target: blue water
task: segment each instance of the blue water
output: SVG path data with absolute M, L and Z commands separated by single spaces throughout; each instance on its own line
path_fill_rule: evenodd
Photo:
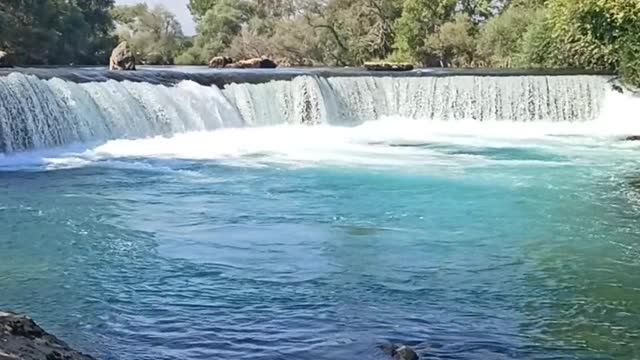
M 640 182 L 638 146 L 590 136 L 486 139 L 470 135 L 420 141 L 375 138 L 351 142 L 319 130 L 292 134 L 284 128 L 234 132 L 228 144 L 224 134 L 193 134 L 185 138 L 113 142 L 97 148 L 56 150 L 49 153 L 33 153 L 0 159 L 0 308 L 29 313 L 37 322 L 75 347 L 103 359 L 385 359 L 376 346 L 389 342 L 411 344 L 425 359 L 636 359 L 640 357 Z M 282 137 L 263 144 L 256 139 L 272 138 L 275 133 Z

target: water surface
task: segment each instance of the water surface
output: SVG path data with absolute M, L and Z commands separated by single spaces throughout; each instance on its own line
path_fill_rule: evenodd
M 104 359 L 384 359 L 375 346 L 389 341 L 413 344 L 426 359 L 637 359 L 640 355 L 640 223 L 639 146 L 599 134 L 608 125 L 429 123 L 390 119 L 349 128 L 325 126 L 310 127 L 286 125 L 251 129 L 232 129 L 139 140 L 117 140 L 94 146 L 81 145 L 5 156 L 0 163 L 0 307 L 28 313 L 42 325 L 77 348 Z

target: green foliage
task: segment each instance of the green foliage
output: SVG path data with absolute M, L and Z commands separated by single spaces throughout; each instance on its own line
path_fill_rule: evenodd
M 207 10 L 204 15 L 197 23 L 197 30 L 198 34 L 194 40 L 194 45 L 191 49 L 187 50 L 188 54 L 180 58 L 181 62 L 189 58 L 197 60 L 193 63 L 200 64 L 207 63 L 211 57 L 223 54 L 228 48 L 235 36 L 240 33 L 243 25 L 251 18 L 252 12 L 252 8 L 248 2 L 236 0 L 219 0 L 214 3 L 213 7 Z
M 515 59 L 516 61 L 515 66 L 534 68 L 540 68 L 547 67 L 551 68 L 556 67 L 558 63 L 557 59 L 559 50 L 557 44 L 551 36 L 551 26 L 547 18 L 547 14 L 545 10 L 540 10 L 535 13 L 535 17 L 531 24 L 523 36 L 522 42 L 520 46 L 520 50 Z
M 484 24 L 480 32 L 477 45 L 477 50 L 479 55 L 482 59 L 485 66 L 496 67 L 509 67 L 520 64 L 525 45 L 524 39 L 532 26 L 542 21 L 543 11 L 541 8 L 524 5 L 518 5 L 507 8 L 500 16 L 492 18 Z
M 427 38 L 426 47 L 430 53 L 436 56 L 442 67 L 448 67 L 452 66 L 461 67 L 470 66 L 473 64 L 475 53 L 475 40 L 472 34 L 473 30 L 473 25 L 470 18 L 467 14 L 462 13 L 457 15 L 452 21 L 444 23 L 438 30 Z
M 207 65 L 208 59 L 202 54 L 202 50 L 193 46 L 186 49 L 179 55 L 173 60 L 176 65 Z
M 282 65 L 297 66 L 306 66 L 315 65 L 318 58 L 322 58 L 323 52 L 319 45 L 316 35 L 308 24 L 301 19 L 295 19 L 277 23 L 270 31 L 269 36 L 250 31 L 249 28 L 242 31 L 234 40 L 230 48 L 229 52 L 232 57 L 240 59 L 245 58 L 253 58 L 263 56 L 267 56 L 275 60 Z
M 162 7 L 150 8 L 144 4 L 114 7 L 114 0 L 0 0 L 0 50 L 8 51 L 17 62 L 23 64 L 88 64 L 105 63 L 118 38 L 127 41 L 133 46 L 142 62 L 153 64 L 207 64 L 211 57 L 221 55 L 245 58 L 267 55 L 283 65 L 359 65 L 366 61 L 381 60 L 416 63 L 425 66 L 468 66 L 570 68 L 617 70 L 625 81 L 640 86 L 640 1 L 636 0 L 189 0 L 189 7 L 196 23 L 197 36 L 185 39 L 175 16 Z
M 630 25 L 625 34 L 621 39 L 620 56 L 620 75 L 623 81 L 637 88 L 640 87 L 640 23 L 637 23 Z
M 457 4 L 457 10 L 462 13 L 467 15 L 470 20 L 476 23 L 481 23 L 491 18 L 501 9 L 503 2 L 494 0 L 459 0 Z
M 113 0 L 78 0 L 74 1 L 58 0 L 3 0 L 0 4 L 0 48 L 9 52 L 16 61 L 25 64 L 68 64 L 72 63 L 93 64 L 106 62 L 107 55 L 114 43 L 110 34 L 113 24 L 107 11 L 113 6 Z
M 313 7 L 306 15 L 306 19 L 318 36 L 321 45 L 328 57 L 322 61 L 338 65 L 359 64 L 370 58 L 384 58 L 391 53 L 393 41 L 393 22 L 400 14 L 400 9 L 396 0 L 329 0 L 324 7 Z
M 137 60 L 143 63 L 155 65 L 162 65 L 173 64 L 175 58 L 182 49 L 181 44 L 184 38 L 181 27 L 174 15 L 164 7 L 159 5 L 150 10 L 146 4 L 141 3 L 133 6 L 119 6 L 113 9 L 112 15 L 117 25 L 116 33 L 121 41 L 127 41 L 136 52 Z
M 394 48 L 397 53 L 402 57 L 411 59 L 415 62 L 421 63 L 425 65 L 437 65 L 438 61 L 428 50 L 426 44 L 428 35 L 435 33 L 439 26 L 450 19 L 455 12 L 456 5 L 456 1 L 452 0 L 404 0 L 402 3 L 402 11 L 401 15 L 395 22 L 395 36 Z
M 193 16 L 198 22 L 205 15 L 207 11 L 213 8 L 219 0 L 189 0 L 188 8 Z
M 550 34 L 557 49 L 555 53 L 556 65 L 590 69 L 617 69 L 619 62 L 619 57 L 622 44 L 621 40 L 629 30 L 632 25 L 640 21 L 640 3 L 636 0 L 584 0 L 580 1 L 568 0 L 550 0 L 548 5 Z

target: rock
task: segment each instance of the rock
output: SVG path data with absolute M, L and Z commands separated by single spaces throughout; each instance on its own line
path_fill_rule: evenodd
M 216 56 L 211 59 L 209 63 L 209 67 L 212 68 L 223 68 L 233 63 L 233 59 L 229 57 L 225 56 Z
M 623 139 L 625 141 L 640 141 L 640 135 L 630 135 L 632 136 L 628 136 Z
M 272 60 L 265 57 L 262 57 L 260 61 L 260 68 L 272 68 L 270 69 L 276 68 L 278 67 L 277 63 L 276 63 Z
M 390 356 L 395 360 L 419 360 L 419 357 L 415 351 L 411 347 L 403 345 L 390 344 L 386 344 L 379 347 L 386 354 Z
M 615 84 L 611 84 L 611 89 L 619 93 L 624 94 L 624 90 L 622 86 L 614 83 Z
M 0 51 L 0 68 L 8 68 L 13 67 L 13 66 L 10 61 L 10 57 L 8 53 L 3 51 Z
M 399 346 L 401 347 L 397 348 L 393 357 L 394 360 L 419 360 L 419 356 L 417 354 L 412 348 L 405 346 Z
M 123 41 L 113 50 L 110 59 L 109 70 L 136 70 L 136 63 L 135 56 L 132 50 L 126 41 Z
M 278 66 L 275 62 L 270 59 L 266 57 L 260 57 L 262 58 L 257 58 L 242 60 L 239 61 L 230 65 L 229 67 L 236 68 L 244 69 L 253 68 L 275 68 Z
M 71 349 L 68 345 L 42 329 L 32 320 L 26 316 L 5 312 L 0 312 L 0 360 L 95 360 L 94 358 Z
M 368 62 L 364 64 L 365 68 L 370 71 L 410 71 L 414 69 L 414 67 L 412 64 L 404 63 L 397 63 L 375 62 Z

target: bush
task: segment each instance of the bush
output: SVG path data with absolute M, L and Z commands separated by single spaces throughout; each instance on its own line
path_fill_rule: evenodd
M 205 59 L 202 55 L 202 51 L 198 48 L 194 47 L 191 47 L 177 57 L 176 56 L 175 63 L 177 65 L 208 65 L 209 59 Z
M 559 56 L 557 47 L 551 33 L 551 29 L 547 17 L 547 12 L 543 9 L 539 9 L 533 14 L 533 18 L 522 38 L 518 53 L 514 56 L 514 66 L 529 68 L 555 67 L 562 66 L 557 59 Z
M 163 55 L 158 52 L 152 52 L 148 54 L 142 59 L 142 63 L 149 65 L 169 65 Z
M 640 20 L 640 2 L 635 0 L 550 0 L 548 4 L 549 12 L 548 22 L 551 36 L 554 40 L 554 45 L 557 50 L 553 56 L 558 65 L 589 69 L 616 69 L 619 65 L 621 49 L 624 43 L 623 38 L 630 28 Z
M 635 87 L 640 87 L 640 24 L 634 24 L 628 31 L 625 37 L 623 37 L 621 42 L 619 74 L 624 82 Z
M 453 21 L 445 23 L 439 28 L 437 32 L 428 37 L 427 42 L 427 49 L 438 57 L 441 66 L 445 67 L 456 66 L 469 66 L 473 64 L 475 53 L 475 41 L 472 35 L 473 25 L 468 15 L 464 14 L 457 14 Z
M 524 64 L 521 59 L 523 51 L 525 35 L 531 30 L 532 26 L 537 25 L 543 21 L 542 15 L 543 11 L 537 7 L 519 6 L 511 6 L 500 15 L 488 21 L 482 28 L 479 35 L 477 49 L 479 55 L 487 66 L 494 67 L 503 67 L 520 66 Z M 533 41 L 534 37 L 528 40 Z M 529 42 L 529 46 L 534 45 Z M 527 49 L 530 51 L 534 49 Z

